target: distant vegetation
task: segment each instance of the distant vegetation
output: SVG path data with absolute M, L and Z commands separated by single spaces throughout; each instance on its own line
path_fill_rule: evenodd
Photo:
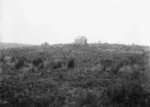
M 76 46 L 72 44 L 56 45 L 36 46 L 20 48 L 14 48 L 0 51 L 0 106 L 3 107 L 150 107 L 150 69 L 149 65 L 150 57 L 150 48 L 145 46 L 131 45 L 107 44 L 97 43 L 99 44 L 88 44 L 88 46 Z
M 14 43 L 1 43 L 0 41 L 0 50 L 3 49 L 16 48 L 28 47 L 35 46 L 35 45 L 22 44 Z

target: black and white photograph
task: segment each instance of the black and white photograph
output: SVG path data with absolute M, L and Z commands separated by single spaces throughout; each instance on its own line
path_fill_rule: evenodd
M 150 0 L 0 0 L 0 107 L 150 107 Z

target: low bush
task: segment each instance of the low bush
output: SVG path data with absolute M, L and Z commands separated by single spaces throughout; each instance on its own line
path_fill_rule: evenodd
M 75 63 L 74 59 L 70 59 L 68 62 L 68 68 L 74 68 L 75 64 Z
M 20 59 L 15 66 L 16 69 L 21 69 L 25 64 L 25 62 L 21 59 Z
M 52 68 L 55 69 L 62 68 L 62 62 L 60 61 L 56 61 L 54 62 L 53 63 L 53 64 Z
M 97 95 L 96 95 L 91 92 L 86 92 L 85 95 L 80 96 L 79 101 L 78 99 L 77 106 L 75 107 L 98 107 L 97 104 L 98 106 L 97 101 L 98 103 L 97 99 Z
M 123 82 L 123 81 L 119 83 L 115 83 L 111 85 L 107 88 L 107 90 L 105 94 L 107 98 L 106 100 L 105 98 L 105 104 L 110 106 L 111 105 L 113 107 L 138 107 L 136 106 L 141 107 L 149 107 L 150 105 L 150 94 L 144 90 L 140 84 L 136 81 Z
M 43 63 L 43 60 L 40 58 L 36 58 L 38 59 L 33 60 L 33 65 L 37 67 L 38 66 L 42 63 Z

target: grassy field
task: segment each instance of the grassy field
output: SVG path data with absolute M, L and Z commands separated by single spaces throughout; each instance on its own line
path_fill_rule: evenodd
M 19 48 L 6 49 L 0 51 L 0 106 L 3 107 L 150 107 L 150 69 L 149 62 L 150 48 L 145 46 L 131 45 L 107 44 L 90 44 L 87 46 L 78 46 L 71 44 L 65 44 L 63 45 L 57 45 L 42 47 L 44 46 L 39 46 Z

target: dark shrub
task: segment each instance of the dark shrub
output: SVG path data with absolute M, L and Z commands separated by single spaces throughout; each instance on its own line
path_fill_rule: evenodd
M 3 62 L 4 61 L 4 57 L 0 57 L 0 62 Z
M 16 62 L 17 61 L 16 57 L 13 56 L 11 59 L 11 62 Z
M 98 107 L 97 104 L 97 96 L 94 94 L 90 92 L 86 92 L 86 94 L 82 96 L 80 96 L 79 101 L 78 99 L 77 106 L 75 107 Z
M 111 59 L 102 59 L 101 62 L 101 64 L 107 67 L 111 66 L 113 62 Z
M 105 101 L 108 102 L 105 104 L 113 105 L 115 107 L 123 106 L 124 107 L 148 107 L 150 106 L 148 102 L 150 101 L 150 94 L 142 89 L 142 88 L 139 83 L 135 82 L 128 82 L 126 83 L 119 83 L 111 85 L 108 89 L 107 87 L 106 96 L 109 98 Z
M 68 68 L 74 68 L 75 63 L 74 60 L 75 59 L 70 59 L 68 62 Z
M 33 60 L 33 65 L 37 67 L 38 66 L 42 63 L 43 63 L 43 60 L 40 58 Z
M 62 68 L 62 62 L 60 61 L 55 61 L 53 64 L 52 68 L 55 69 Z
M 39 67 L 39 69 L 44 69 L 44 64 L 41 64 Z
M 20 59 L 15 66 L 16 69 L 21 69 L 25 64 L 25 62 L 21 59 Z
M 122 84 L 114 84 L 110 86 L 107 88 L 106 94 L 110 101 L 108 102 L 113 103 L 123 103 L 125 100 L 125 89 Z
M 112 69 L 111 69 L 113 74 L 117 74 L 120 68 L 123 66 L 123 62 L 116 62 L 118 63 L 114 63 L 112 67 Z

